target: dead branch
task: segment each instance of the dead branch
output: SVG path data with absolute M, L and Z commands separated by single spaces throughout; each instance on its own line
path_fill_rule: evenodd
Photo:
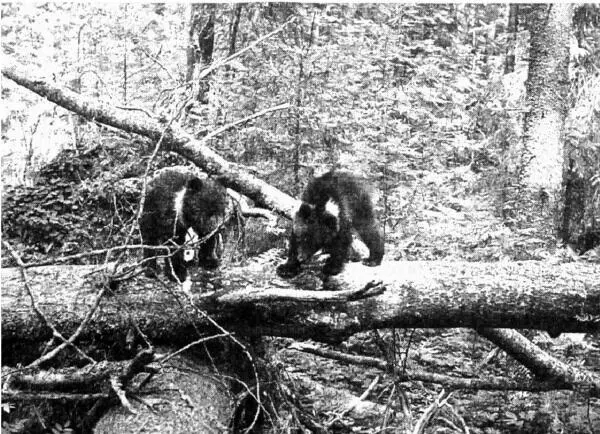
M 452 389 L 485 390 L 512 390 L 537 392 L 562 389 L 569 390 L 575 389 L 578 385 L 559 379 L 537 380 L 526 381 L 522 379 L 516 380 L 488 376 L 484 379 L 472 378 L 463 378 L 420 371 L 414 371 L 390 364 L 380 359 L 374 357 L 354 355 L 328 349 L 305 343 L 294 343 L 288 348 L 295 350 L 346 363 L 357 365 L 377 368 L 383 371 L 393 373 L 398 382 L 420 381 L 430 383 L 440 384 Z M 600 395 L 600 388 L 596 393 Z
M 378 418 L 385 410 L 385 406 L 377 403 L 366 400 L 366 397 L 362 399 L 344 390 L 326 386 L 309 378 L 307 375 L 293 373 L 288 375 L 298 388 L 306 390 L 305 395 L 316 397 L 310 400 L 317 406 L 314 410 L 321 413 L 332 413 L 338 415 L 344 414 L 356 419 L 361 419 Z M 330 423 L 333 423 L 339 420 L 334 418 Z
M 600 376 L 592 372 L 580 369 L 562 362 L 541 349 L 515 330 L 507 329 L 481 329 L 477 329 L 478 333 L 485 337 L 505 351 L 512 357 L 528 368 L 536 377 L 542 380 L 548 380 L 568 384 L 577 389 L 585 388 L 586 389 L 591 388 L 595 396 L 600 396 Z
M 251 120 L 255 119 L 264 115 L 275 111 L 287 109 L 291 107 L 290 103 L 285 103 L 277 106 L 268 108 L 260 111 L 241 119 L 235 121 L 225 125 L 209 133 L 201 139 L 205 142 L 208 142 L 210 140 L 226 131 Z
M 269 220 L 270 224 L 274 225 L 276 217 L 272 212 L 263 208 L 250 207 L 247 200 L 243 196 L 237 192 L 233 190 L 228 188 L 227 192 L 232 199 L 238 204 L 241 214 L 245 217 L 251 217 L 264 218 Z
M 338 414 L 330 421 L 326 423 L 326 428 L 330 428 L 337 422 L 339 422 L 351 412 L 361 401 L 365 401 L 370 394 L 378 383 L 381 377 L 377 376 L 359 398 L 355 398 Z
M 435 416 L 439 411 L 442 406 L 446 405 L 452 394 L 452 392 L 447 392 L 444 390 L 442 390 L 434 402 L 428 407 L 419 420 L 416 425 L 411 434 L 423 434 L 427 425 Z
M 143 350 L 131 361 L 95 363 L 79 369 L 65 368 L 58 370 L 46 371 L 29 368 L 2 368 L 2 376 L 4 383 L 2 392 L 4 400 L 11 402 L 32 399 L 31 395 L 42 395 L 50 399 L 63 399 L 75 400 L 80 398 L 84 400 L 96 398 L 111 398 L 116 393 L 115 386 L 119 385 L 120 391 L 124 390 L 135 375 L 142 372 L 156 372 L 156 368 L 149 366 L 155 360 L 152 350 Z

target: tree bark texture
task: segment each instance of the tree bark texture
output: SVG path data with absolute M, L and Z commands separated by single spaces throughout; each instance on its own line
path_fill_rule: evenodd
M 150 406 L 141 400 L 131 400 L 131 405 L 136 414 L 131 413 L 121 405 L 112 406 L 101 418 L 94 428 L 94 434 L 162 433 L 171 433 L 226 432 L 234 410 L 235 397 L 215 375 L 212 370 L 194 360 L 189 360 L 184 357 L 177 357 L 169 362 L 168 366 L 164 366 L 159 375 L 154 376 L 151 382 L 136 395 L 155 404 Z
M 560 191 L 563 177 L 563 163 L 564 159 L 562 137 L 563 127 L 568 108 L 567 97 L 569 82 L 568 72 L 569 60 L 569 43 L 573 6 L 566 3 L 534 4 L 532 13 L 529 70 L 526 85 L 529 110 L 524 117 L 525 175 L 524 181 L 527 187 L 537 190 L 542 189 L 552 197 Z
M 263 265 L 254 263 L 245 267 L 230 267 L 211 279 L 210 284 L 196 280 L 189 297 L 172 284 L 142 277 L 123 283 L 115 294 L 102 300 L 99 308 L 81 336 L 82 340 L 108 340 L 113 343 L 124 342 L 133 322 L 155 343 L 188 344 L 198 335 L 195 328 L 208 333 L 215 331 L 206 318 L 207 313 L 228 330 L 251 336 L 262 335 L 283 336 L 337 343 L 360 331 L 379 328 L 446 327 L 493 327 L 547 329 L 565 332 L 598 332 L 600 328 L 600 266 L 571 263 L 559 265 L 533 261 L 514 263 L 385 262 L 378 268 L 368 268 L 359 263 L 350 263 L 342 274 L 328 281 L 324 291 L 320 279 L 302 274 L 294 280 L 284 281 L 275 274 L 272 264 Z M 73 333 L 91 308 L 104 278 L 87 266 L 51 266 L 28 269 L 29 283 L 39 308 L 50 322 L 65 336 Z M 18 269 L 1 269 L 2 284 L 2 340 L 5 349 L 28 342 L 43 342 L 51 337 L 50 331 L 34 313 Z
M 571 385 L 575 388 L 589 388 L 593 389 L 593 395 L 597 397 L 600 396 L 600 375 L 577 367 L 571 366 L 564 362 L 550 355 L 541 349 L 515 330 L 505 329 L 485 329 L 477 329 L 478 333 L 485 337 L 501 348 L 516 360 L 528 368 L 533 375 L 537 378 L 556 381 L 560 383 Z

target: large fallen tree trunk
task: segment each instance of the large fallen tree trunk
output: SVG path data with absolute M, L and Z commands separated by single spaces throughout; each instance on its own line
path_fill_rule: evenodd
M 276 276 L 271 265 L 252 264 L 246 267 L 230 267 L 211 279 L 211 291 L 207 293 L 205 284 L 195 284 L 189 298 L 176 286 L 141 277 L 122 284 L 114 296 L 105 298 L 81 338 L 105 336 L 112 340 L 124 338 L 134 321 L 148 337 L 158 341 L 184 343 L 194 327 L 212 329 L 205 315 L 210 315 L 226 329 L 249 335 L 270 335 L 338 342 L 357 332 L 376 328 L 399 327 L 493 327 L 547 329 L 565 332 L 597 332 L 600 328 L 600 266 L 574 263 L 549 266 L 546 262 L 527 261 L 518 263 L 384 262 L 380 267 L 368 269 L 359 263 L 350 263 L 342 274 L 326 283 L 327 290 L 298 290 L 294 284 L 300 280 L 303 287 L 321 289 L 322 281 L 305 274 L 295 281 L 285 281 Z M 106 280 L 89 266 L 54 266 L 28 269 L 29 286 L 37 299 L 38 307 L 52 324 L 65 335 L 73 333 L 94 304 L 99 286 Z M 2 269 L 2 343 L 47 340 L 51 333 L 33 310 L 18 269 Z

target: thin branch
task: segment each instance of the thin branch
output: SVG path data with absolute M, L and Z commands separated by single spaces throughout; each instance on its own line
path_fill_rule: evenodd
M 159 363 L 164 364 L 170 359 L 199 344 L 207 342 L 211 340 L 230 336 L 230 333 L 226 332 L 228 333 L 223 333 L 206 337 L 196 340 L 192 343 L 188 344 L 174 352 L 170 354 L 166 355 L 158 360 Z
M 164 70 L 172 81 L 175 81 L 175 78 L 167 68 L 160 62 L 158 60 L 157 56 L 155 56 L 147 52 L 147 50 L 143 48 L 138 48 L 142 53 L 152 61 L 157 64 L 160 68 Z M 132 74 L 131 73 L 130 78 Z
M 339 421 L 349 413 L 357 406 L 359 402 L 366 400 L 367 398 L 373 390 L 380 380 L 381 377 L 378 375 L 371 383 L 365 391 L 359 398 L 355 398 L 350 404 L 349 406 L 345 408 L 342 412 L 335 416 L 330 422 L 326 423 L 326 428 L 330 428 L 335 422 Z
M 420 381 L 445 385 L 454 389 L 485 390 L 510 390 L 533 391 L 537 392 L 561 389 L 572 389 L 571 385 L 561 381 L 541 381 L 533 380 L 529 382 L 523 381 L 512 381 L 507 379 L 490 377 L 484 380 L 473 378 L 463 378 L 418 371 L 405 371 L 382 360 L 374 357 L 352 355 L 303 343 L 294 343 L 287 348 L 355 365 L 374 367 L 387 372 L 391 372 L 395 375 L 398 382 Z
M 286 109 L 291 107 L 290 103 L 285 103 L 280 105 L 262 110 L 246 117 L 223 126 L 209 133 L 209 134 L 202 138 L 202 140 L 205 144 L 209 140 L 234 127 L 240 124 L 242 124 L 251 120 L 257 118 L 266 114 L 274 111 Z
M 423 434 L 427 425 L 439 411 L 442 406 L 446 405 L 448 401 L 452 394 L 452 392 L 447 392 L 443 389 L 434 402 L 428 407 L 419 420 L 416 425 L 411 434 Z
M 121 404 L 124 408 L 132 414 L 137 414 L 137 412 L 132 406 L 127 399 L 125 391 L 119 381 L 116 377 L 111 377 L 110 384 L 112 389 L 115 393 Z
M 123 106 L 115 106 L 115 108 L 126 111 L 138 111 L 142 112 L 152 119 L 157 119 L 157 116 L 156 116 L 149 112 L 145 109 L 139 107 Z
M 161 246 L 140 244 L 138 245 L 125 245 L 102 249 L 93 250 L 76 254 L 40 261 L 23 263 L 23 268 L 27 269 L 37 267 L 52 265 L 93 256 L 102 255 L 108 253 L 110 254 L 117 251 L 124 250 L 136 250 L 143 249 L 164 250 L 168 250 L 168 246 Z
M 295 20 L 295 17 L 293 17 L 287 21 L 279 27 L 273 31 L 258 39 L 243 49 L 222 60 L 213 63 L 199 74 L 198 80 L 200 80 L 211 74 L 214 70 L 226 64 L 232 60 L 240 56 L 246 52 L 252 49 L 263 41 L 280 32 L 289 24 Z
M 102 399 L 108 399 L 111 395 L 107 393 L 75 393 L 53 392 L 29 392 L 6 390 L 8 391 L 2 391 L 2 402 L 21 402 L 44 401 L 73 401 L 77 402 L 86 401 L 94 401 Z

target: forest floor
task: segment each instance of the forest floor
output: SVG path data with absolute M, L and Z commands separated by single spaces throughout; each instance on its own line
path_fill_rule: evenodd
M 600 400 L 587 398 L 584 391 L 556 391 L 537 393 L 514 391 L 495 391 L 460 390 L 453 393 L 448 406 L 443 408 L 427 426 L 426 432 L 446 433 L 464 432 L 463 423 L 473 433 L 600 433 Z M 375 368 L 351 365 L 286 348 L 274 351 L 273 362 L 282 364 L 286 373 L 302 375 L 319 384 L 360 397 L 377 376 L 382 376 L 365 400 L 379 404 L 386 412 L 372 413 L 366 417 L 355 417 L 350 413 L 331 426 L 332 432 L 405 432 L 416 425 L 417 421 L 443 390 L 441 386 L 417 381 L 395 383 L 392 375 L 383 373 Z M 381 347 L 394 348 L 399 365 L 411 371 L 422 371 L 464 378 L 485 378 L 490 375 L 509 378 L 527 378 L 526 370 L 473 331 L 465 329 L 420 329 L 416 330 L 388 330 L 357 335 L 336 349 L 351 354 L 381 356 Z M 553 340 L 541 332 L 532 332 L 527 335 L 553 355 L 570 364 L 597 371 L 600 364 L 600 347 L 598 339 L 575 340 L 565 335 Z M 346 408 L 332 405 L 332 397 L 305 388 L 303 402 L 322 421 L 331 421 Z M 275 347 L 282 346 L 279 339 Z

